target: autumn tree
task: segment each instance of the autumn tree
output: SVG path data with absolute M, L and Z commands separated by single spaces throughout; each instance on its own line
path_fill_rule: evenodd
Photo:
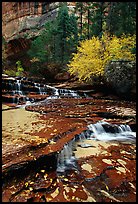
M 90 77 L 97 76 L 102 76 L 104 73 L 104 69 L 107 64 L 112 60 L 135 60 L 135 54 L 132 53 L 132 49 L 135 45 L 136 41 L 136 36 L 127 36 L 123 35 L 119 38 L 114 35 L 111 36 L 106 33 L 104 33 L 101 38 L 94 36 L 89 40 L 85 40 L 80 43 L 80 46 L 78 46 L 77 53 L 73 55 L 72 59 L 68 65 L 69 69 L 69 72 L 78 76 L 80 80 L 88 80 L 92 78 Z

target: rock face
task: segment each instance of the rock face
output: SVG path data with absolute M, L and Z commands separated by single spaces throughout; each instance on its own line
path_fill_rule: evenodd
M 41 30 L 42 30 L 44 25 L 47 21 L 56 17 L 60 2 L 8 2 L 2 2 L 2 35 L 8 44 L 7 49 L 8 60 L 12 60 L 16 58 L 18 59 L 24 56 L 30 45 L 30 39 L 32 39 L 39 35 Z M 72 6 L 71 2 L 68 4 Z M 28 56 L 26 56 L 22 59 L 24 59 Z
M 134 98 L 136 95 L 136 63 L 132 61 L 127 61 L 121 60 L 123 61 L 111 61 L 107 67 L 106 67 L 105 71 L 105 75 L 106 81 L 109 85 L 110 86 L 114 89 L 117 94 L 122 95 L 127 97 L 130 96 Z
M 20 38 L 31 38 L 36 36 L 39 35 L 40 29 L 42 28 L 46 21 L 50 19 L 55 17 L 57 13 L 57 9 L 59 4 L 59 2 L 47 3 L 49 2 L 3 2 L 2 5 L 3 10 L 2 11 L 2 18 L 3 16 L 2 23 L 2 34 L 7 42 L 11 41 L 12 40 L 18 39 L 20 34 Z
M 16 61 L 20 59 L 24 62 L 24 64 L 28 63 L 28 57 L 26 53 L 26 52 L 29 48 L 30 47 L 31 39 L 39 35 L 40 32 L 47 20 L 54 18 L 56 17 L 59 2 L 47 3 L 49 2 L 2 2 L 2 35 L 6 41 L 8 43 L 6 52 L 7 54 L 7 59 L 11 64 L 11 61 L 14 65 Z
M 26 110 L 38 112 L 43 114 L 37 114 L 37 118 L 28 125 L 30 126 L 25 125 L 25 130 L 22 130 L 22 127 L 18 120 L 16 131 L 19 127 L 18 138 L 17 138 L 13 129 L 16 124 L 9 129 L 10 133 L 8 136 L 7 131 L 8 126 L 3 124 L 3 155 L 2 159 L 3 165 L 2 173 L 3 179 L 3 194 L 2 196 L 3 202 L 22 202 L 33 201 L 41 202 L 42 200 L 60 202 L 69 201 L 74 202 L 82 201 L 109 202 L 113 201 L 120 202 L 132 201 L 135 202 L 136 176 L 135 170 L 136 172 L 135 144 L 124 144 L 106 143 L 89 139 L 89 146 L 83 145 L 76 147 L 75 155 L 77 158 L 77 170 L 70 169 L 62 173 L 57 174 L 56 170 L 57 164 L 57 154 L 63 147 L 67 147 L 63 152 L 65 154 L 61 161 L 65 159 L 70 154 L 67 144 L 69 142 L 75 137 L 76 139 L 82 136 L 80 133 L 85 131 L 87 124 L 96 122 L 104 118 L 99 116 L 100 113 L 104 114 L 106 108 L 107 112 L 109 105 L 113 103 L 121 107 L 122 103 L 118 104 L 114 101 L 87 99 L 72 99 L 66 98 L 64 99 L 53 99 L 39 105 L 31 106 L 27 106 Z M 111 119 L 106 118 L 106 121 L 118 123 L 123 122 L 128 123 L 126 119 Z M 131 105 L 127 103 L 123 104 L 124 108 Z M 3 118 L 6 113 L 6 109 L 3 113 Z M 25 112 L 25 110 L 17 109 L 20 111 Z M 33 130 L 28 131 L 31 126 Z

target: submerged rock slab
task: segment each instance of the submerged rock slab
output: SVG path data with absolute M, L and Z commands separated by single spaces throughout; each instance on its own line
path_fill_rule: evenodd
M 82 158 L 78 158 L 78 164 L 80 168 L 80 173 L 84 178 L 84 185 L 87 190 L 91 193 L 96 200 L 96 202 L 135 202 L 136 198 L 136 146 L 128 144 L 107 143 L 96 141 L 92 141 L 93 145 L 93 150 L 95 145 L 96 151 L 91 155 L 87 155 L 83 156 L 77 153 Z
M 70 170 L 66 171 L 62 174 L 57 174 L 55 170 L 47 171 L 43 168 L 38 169 L 36 172 L 32 171 L 32 173 L 25 176 L 24 178 L 10 181 L 7 185 L 4 185 L 3 190 L 3 202 L 16 202 L 50 202 L 136 202 L 136 156 L 135 145 L 120 144 L 114 143 L 107 143 L 100 141 L 90 141 L 94 143 L 92 148 L 99 150 L 89 155 L 78 155 L 77 159 L 78 169 L 76 170 Z
M 11 171 L 17 167 L 18 169 L 23 166 L 28 165 L 28 162 L 36 161 L 38 159 L 42 156 L 47 155 L 51 155 L 51 153 L 55 153 L 63 148 L 64 144 L 71 140 L 76 134 L 80 134 L 85 128 L 85 122 L 80 123 L 80 121 L 73 119 L 70 120 L 66 118 L 50 116 L 42 115 L 37 114 L 39 113 L 34 113 L 28 112 L 23 109 L 19 109 L 17 110 L 8 110 L 9 116 L 9 121 L 6 115 L 6 111 L 3 112 L 3 143 L 2 148 L 3 146 L 3 154 L 2 161 L 3 165 L 2 167 L 4 176 L 6 176 L 7 172 Z M 10 119 L 13 118 L 13 121 Z
M 98 201 L 103 202 L 123 200 L 125 201 L 129 198 L 135 201 L 135 158 L 134 145 L 124 144 L 116 146 L 111 144 L 102 152 L 98 151 L 100 143 L 87 148 L 82 146 L 81 149 L 87 150 L 92 148 L 97 150 L 97 155 L 92 155 L 90 150 L 86 157 L 78 158 L 79 171 L 72 170 L 66 172 L 62 175 L 57 175 L 56 171 L 57 159 L 57 154 L 63 147 L 68 142 L 77 135 L 87 129 L 87 125 L 96 123 L 100 120 L 104 120 L 113 124 L 128 124 L 131 126 L 135 127 L 135 103 L 123 101 L 116 101 L 112 100 L 77 98 L 78 99 L 68 98 L 58 98 L 45 100 L 36 104 L 26 106 L 26 110 L 22 109 L 11 110 L 4 108 L 3 115 L 8 115 L 7 119 L 2 123 L 3 137 L 2 145 L 3 149 L 2 161 L 3 163 L 2 169 L 3 177 L 3 201 L 24 202 L 32 201 L 33 202 L 51 201 L 60 202 L 69 201 L 73 202 L 83 201 L 96 202 Z M 121 190 L 127 176 L 128 176 L 127 183 L 130 193 L 125 193 Z M 123 163 L 120 165 L 116 166 L 115 170 L 113 167 L 111 158 L 118 160 Z M 19 118 L 11 120 L 10 115 L 12 111 L 17 111 Z M 118 174 L 118 184 L 114 186 L 112 179 L 113 179 L 112 172 L 117 176 Z M 25 119 L 23 125 L 18 119 L 25 114 Z M 125 148 L 127 152 L 124 158 L 129 158 L 127 163 L 127 159 L 124 160 L 121 152 L 125 151 Z M 106 176 L 106 186 L 103 187 L 103 179 L 101 175 Z M 95 182 L 93 188 L 91 189 L 93 178 L 94 176 L 94 182 L 98 179 L 98 187 Z M 107 167 L 107 174 L 102 174 L 104 167 Z M 126 168 L 121 165 L 123 164 L 128 165 L 128 170 L 123 170 Z M 92 169 L 93 173 L 88 171 L 87 168 Z M 134 160 L 132 166 L 130 165 L 130 161 Z M 117 195 L 113 192 L 120 192 Z M 122 199 L 120 195 L 125 195 Z M 121 175 L 116 172 L 120 171 Z M 110 171 L 112 175 L 108 175 Z M 25 175 L 21 172 L 26 172 Z M 104 153 L 105 150 L 107 154 Z

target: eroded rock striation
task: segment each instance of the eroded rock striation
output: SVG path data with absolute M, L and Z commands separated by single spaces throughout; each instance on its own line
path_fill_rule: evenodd
M 89 93 L 89 97 L 74 97 L 77 93 L 70 90 L 62 89 L 64 88 L 57 83 L 58 90 L 54 87 L 47 85 L 47 89 L 55 92 L 49 92 L 49 96 L 39 93 L 34 93 L 34 98 L 38 102 L 26 105 L 25 109 L 20 108 L 16 109 L 12 109 L 10 102 L 3 106 L 2 116 L 3 120 L 2 125 L 2 154 L 2 171 L 3 191 L 2 198 L 3 202 L 35 202 L 50 201 L 91 202 L 109 202 L 113 201 L 117 202 L 136 201 L 136 148 L 135 141 L 132 132 L 124 125 L 129 125 L 134 132 L 136 127 L 135 116 L 136 118 L 136 106 L 135 102 L 119 100 L 116 96 L 110 98 L 102 93 L 94 92 L 94 90 L 79 90 L 85 87 L 78 87 L 78 93 Z M 90 138 L 86 138 L 87 142 L 83 142 L 84 135 L 88 137 L 92 134 L 91 129 L 98 121 L 103 121 L 103 126 L 106 132 L 113 132 L 120 131 L 122 137 L 120 142 L 116 141 L 112 141 L 106 142 L 99 139 L 95 140 L 96 133 Z M 13 79 L 17 83 L 17 79 L 11 78 L 5 80 L 4 89 L 9 88 Z M 125 135 L 123 128 L 128 129 L 128 141 L 123 139 Z M 71 153 L 70 145 L 75 137 L 75 147 Z M 44 101 L 38 101 L 36 95 L 43 97 Z M 76 158 L 75 163 L 69 157 L 74 155 Z M 64 164 L 66 168 L 66 161 L 69 166 L 64 172 Z M 118 133 L 113 139 L 121 136 Z M 98 125 L 100 132 L 102 127 Z M 121 124 L 125 126 L 116 127 Z M 16 95 L 20 95 L 19 91 Z
M 2 5 L 3 6 L 2 13 L 2 33 L 6 41 L 8 42 L 12 40 L 18 39 L 20 35 L 20 38 L 26 38 L 28 39 L 37 36 L 45 23 L 46 22 L 50 19 L 55 17 L 57 13 L 57 9 L 59 5 L 59 2 L 47 3 L 49 2 L 3 2 Z
M 15 60 L 16 57 L 18 59 L 24 56 L 29 48 L 31 40 L 32 39 L 39 35 L 42 30 L 45 23 L 49 20 L 53 19 L 57 16 L 57 12 L 59 7 L 60 2 L 2 2 L 2 35 L 8 44 L 6 52 L 7 52 L 8 60 Z M 26 55 L 23 59 L 25 60 Z M 71 5 L 71 1 L 69 4 Z

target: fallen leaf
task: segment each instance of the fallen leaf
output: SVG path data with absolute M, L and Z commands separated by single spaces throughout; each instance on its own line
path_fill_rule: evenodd
M 46 171 L 44 170 L 40 170 L 40 172 L 44 173 Z
M 54 144 L 57 143 L 51 140 L 50 143 L 50 144 Z
M 67 177 L 66 179 L 65 177 L 64 181 L 68 181 Z
M 39 175 L 39 173 L 37 173 L 35 177 L 37 178 Z
M 30 189 L 28 190 L 33 191 L 33 188 L 31 187 L 28 188 Z
M 34 184 L 34 182 L 30 182 L 30 184 Z
M 25 185 L 26 188 L 28 186 L 28 182 L 26 182 Z

